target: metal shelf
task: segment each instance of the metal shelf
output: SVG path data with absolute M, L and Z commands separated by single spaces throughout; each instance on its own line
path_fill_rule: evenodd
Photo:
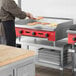
M 67 67 L 69 61 L 67 60 L 68 58 L 67 56 L 68 55 L 67 52 L 69 51 L 67 50 L 68 48 L 67 48 L 67 42 L 66 41 L 67 39 L 64 39 L 54 42 L 55 43 L 55 45 L 53 44 L 53 42 L 48 41 L 47 39 L 44 38 L 36 38 L 36 37 L 31 37 L 31 38 L 26 36 L 26 37 L 21 38 L 21 44 L 24 48 L 25 46 L 29 46 L 30 47 L 31 46 L 37 47 L 37 52 L 38 52 L 38 55 L 35 60 L 37 61 L 34 63 L 38 65 L 45 66 L 45 67 L 50 67 L 50 68 L 58 69 L 58 70 L 62 70 L 62 74 L 63 74 L 63 70 L 64 70 L 64 68 L 66 68 Z M 45 51 L 45 53 L 41 52 L 39 53 L 40 48 L 41 49 L 44 48 L 44 49 L 51 49 L 51 50 L 55 50 L 54 52 L 51 52 L 52 54 L 50 54 L 50 51 L 49 52 Z M 41 54 L 41 57 L 43 55 L 46 56 L 46 58 L 39 58 L 39 54 Z M 49 54 L 47 57 L 46 53 Z M 60 55 L 58 54 L 59 51 Z M 48 57 L 49 56 L 49 59 L 47 59 Z M 31 48 L 30 50 L 32 50 Z M 50 57 L 49 55 L 51 55 Z M 50 61 L 49 59 L 51 59 Z M 56 52 L 54 53 L 54 52 Z M 36 59 L 37 59 L 37 60 Z
M 42 66 L 51 68 L 61 70 L 63 70 L 63 67 L 62 67 L 57 64 L 51 62 L 43 61 L 42 60 L 37 62 L 36 63 L 36 64 Z
M 67 44 L 67 43 L 59 41 L 53 42 L 47 40 L 42 38 L 38 38 L 32 37 L 29 39 L 29 37 L 27 37 L 23 39 L 22 38 L 21 43 L 27 45 L 34 46 L 42 48 L 55 49 L 53 50 L 57 49 L 55 50 L 61 50 L 59 51 L 63 50 L 63 46 Z M 54 46 L 54 44 L 55 44 L 55 45 Z

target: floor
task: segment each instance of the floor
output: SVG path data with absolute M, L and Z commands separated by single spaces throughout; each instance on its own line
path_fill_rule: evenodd
M 36 76 L 60 76 L 61 71 L 49 68 L 40 66 L 36 66 Z M 64 71 L 64 76 L 72 76 L 72 71 L 68 69 Z

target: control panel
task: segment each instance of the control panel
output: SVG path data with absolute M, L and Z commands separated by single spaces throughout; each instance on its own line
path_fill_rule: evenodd
M 35 37 L 48 38 L 49 41 L 55 41 L 55 31 L 49 31 L 37 30 L 24 28 L 19 28 L 17 27 L 15 28 L 16 32 L 16 36 L 18 37 L 22 35 L 25 36 L 31 36 Z
M 71 44 L 75 44 L 76 42 L 76 34 L 68 34 L 68 43 Z

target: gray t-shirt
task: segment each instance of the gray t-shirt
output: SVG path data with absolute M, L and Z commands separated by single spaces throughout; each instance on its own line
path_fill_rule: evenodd
M 0 18 L 2 21 L 13 20 L 15 19 L 15 17 L 22 19 L 26 18 L 26 13 L 25 12 L 21 10 L 22 9 L 18 7 L 14 0 L 0 0 Z

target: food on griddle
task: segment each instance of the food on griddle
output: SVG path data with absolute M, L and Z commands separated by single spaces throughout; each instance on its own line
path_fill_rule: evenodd
M 40 16 L 36 18 L 32 18 L 35 20 L 40 20 L 44 18 Z
M 47 26 L 53 27 L 57 27 L 57 23 L 52 23 L 48 25 Z
M 33 26 L 38 24 L 47 26 L 52 27 L 57 27 L 57 23 L 53 23 L 41 22 L 33 22 L 31 23 L 26 24 L 32 26 Z
M 43 22 L 40 24 L 45 25 L 49 25 L 50 23 Z
M 36 18 L 32 18 L 35 20 L 36 20 Z
M 33 25 L 33 23 L 29 23 L 26 25 Z
M 36 20 L 40 20 L 44 18 L 45 17 L 37 17 Z
M 52 26 L 57 26 L 57 23 L 52 23 Z
M 28 25 L 34 25 L 41 24 L 41 22 L 35 22 L 31 23 L 26 24 Z
M 35 23 L 29 23 L 26 25 L 35 25 Z

